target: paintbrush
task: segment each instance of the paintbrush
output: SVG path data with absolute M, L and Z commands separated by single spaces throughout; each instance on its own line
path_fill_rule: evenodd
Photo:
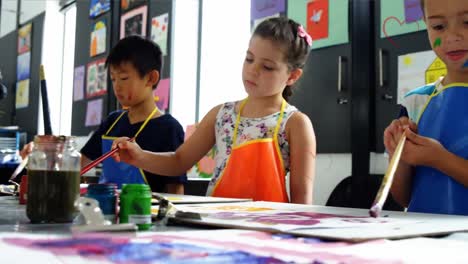
M 393 155 L 390 161 L 389 165 L 383 178 L 382 183 L 377 194 L 373 204 L 369 212 L 370 216 L 374 217 L 378 217 L 382 209 L 388 195 L 391 186 L 393 181 L 394 175 L 398 166 L 406 139 L 406 135 L 404 133 L 400 139 Z
M 81 170 L 80 175 L 83 175 L 98 164 L 100 163 L 115 153 L 119 150 L 119 149 L 118 145 L 117 147 L 109 151 L 98 158 L 87 165 Z M 133 142 L 135 138 L 131 138 L 127 140 Z
M 9 181 L 13 181 L 26 166 L 28 162 L 28 157 L 29 156 L 25 157 L 17 167 L 11 176 L 9 180 Z
M 157 217 L 158 220 L 161 220 L 170 215 L 174 216 L 176 218 L 187 218 L 192 219 L 201 220 L 201 216 L 199 213 L 193 212 L 184 211 L 180 210 L 171 202 L 167 198 L 160 194 L 155 192 L 152 192 L 152 197 L 158 200 L 159 204 L 158 212 Z

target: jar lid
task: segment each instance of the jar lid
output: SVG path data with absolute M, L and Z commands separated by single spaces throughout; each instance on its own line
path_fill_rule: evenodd
M 34 143 L 62 143 L 73 140 L 76 137 L 70 136 L 65 136 L 61 135 L 57 136 L 53 135 L 36 135 L 34 138 Z
M 92 183 L 94 184 L 89 184 L 87 188 L 89 190 L 97 190 L 95 191 L 103 190 L 101 191 L 109 190 L 113 190 L 117 189 L 117 185 L 113 183 L 104 183 L 106 184 Z
M 124 184 L 122 188 L 122 192 L 139 191 L 149 191 L 151 190 L 149 185 L 145 184 Z

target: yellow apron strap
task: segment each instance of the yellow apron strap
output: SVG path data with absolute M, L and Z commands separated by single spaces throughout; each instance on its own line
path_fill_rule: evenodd
M 106 135 L 108 135 L 113 128 L 121 118 L 126 112 L 127 111 L 123 111 L 119 116 L 110 127 L 105 134 Z
M 134 136 L 135 140 L 136 138 L 144 128 L 154 115 L 158 110 L 158 109 L 156 106 L 155 108 L 150 114 L 139 129 Z
M 277 140 L 278 132 L 279 134 L 279 129 L 280 129 L 283 117 L 285 108 L 286 106 L 286 102 L 283 98 L 283 101 L 281 107 L 280 114 L 275 128 L 273 138 L 275 140 Z
M 241 112 L 244 107 L 246 103 L 248 98 L 247 98 L 242 101 L 237 114 L 236 119 L 233 135 L 233 148 L 236 144 L 237 139 L 237 135 L 238 127 L 240 122 Z

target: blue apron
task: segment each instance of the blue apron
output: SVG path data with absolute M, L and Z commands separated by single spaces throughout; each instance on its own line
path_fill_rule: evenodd
M 422 136 L 429 137 L 437 140 L 449 151 L 456 155 L 465 159 L 468 159 L 468 84 L 462 83 L 457 83 L 442 88 L 440 91 L 434 90 L 421 114 L 418 123 L 418 133 Z M 416 166 L 412 186 L 412 193 L 408 211 L 415 212 L 449 214 L 468 215 L 468 189 L 456 181 L 451 177 L 433 168 L 422 166 Z
M 122 184 L 131 183 L 144 184 L 148 184 L 143 170 L 123 162 L 116 162 L 113 158 L 108 158 L 103 161 L 103 172 L 100 178 L 99 183 L 113 183 L 117 184 L 119 189 L 121 189 Z M 113 141 L 119 137 L 112 137 L 108 135 L 120 119 L 127 112 L 123 112 L 116 120 L 102 137 L 102 153 L 105 153 L 111 150 Z M 151 114 L 147 118 L 141 126 L 134 136 L 136 142 L 137 137 L 141 132 L 157 111 L 159 108 L 155 108 Z

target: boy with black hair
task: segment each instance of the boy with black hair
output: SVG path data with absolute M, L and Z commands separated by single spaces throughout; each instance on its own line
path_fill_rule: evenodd
M 130 36 L 119 41 L 111 51 L 106 61 L 106 66 L 109 70 L 114 93 L 120 104 L 128 109 L 112 112 L 94 133 L 82 149 L 82 167 L 111 149 L 112 143 L 115 138 L 124 136 L 132 138 L 145 150 L 161 152 L 175 151 L 184 141 L 184 133 L 180 123 L 169 114 L 163 114 L 157 109 L 153 97 L 153 91 L 159 82 L 162 63 L 162 53 L 158 45 L 151 41 L 137 36 Z M 175 177 L 166 177 L 150 173 L 125 163 L 118 163 L 109 158 L 103 162 L 103 174 L 100 179 L 99 183 L 116 183 L 120 187 L 125 183 L 145 183 L 149 184 L 153 192 L 163 192 L 183 194 L 187 178 L 185 174 Z

